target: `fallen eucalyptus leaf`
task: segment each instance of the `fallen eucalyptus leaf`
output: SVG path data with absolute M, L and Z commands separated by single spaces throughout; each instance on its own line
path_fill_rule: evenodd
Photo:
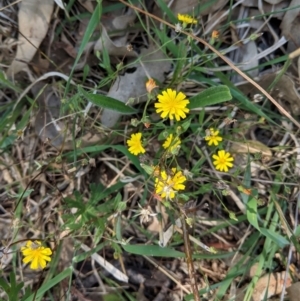
M 44 142 L 50 142 L 52 146 L 56 147 L 60 147 L 63 143 L 65 141 L 66 127 L 62 120 L 58 120 L 60 116 L 60 107 L 61 103 L 60 99 L 55 95 L 53 88 L 42 83 L 37 83 L 31 90 L 35 97 L 37 97 L 36 101 L 38 105 L 38 110 L 35 117 L 35 121 L 34 125 L 35 131 L 38 137 Z
M 19 32 L 17 53 L 15 58 L 10 66 L 7 71 L 7 75 L 11 77 L 27 67 L 27 63 L 31 61 L 33 57 L 47 33 L 54 5 L 54 0 L 23 0 L 20 5 L 18 16 L 19 22 Z
M 272 157 L 272 152 L 267 146 L 262 143 L 258 141 L 252 140 L 245 140 L 247 141 L 237 142 L 232 142 L 231 148 L 230 151 L 234 153 L 252 153 L 252 154 L 256 153 L 260 153 L 264 156 L 268 157 Z

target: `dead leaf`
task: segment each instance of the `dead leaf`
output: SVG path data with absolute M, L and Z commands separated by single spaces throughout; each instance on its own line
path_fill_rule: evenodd
M 266 15 L 275 11 L 276 11 L 276 19 L 282 19 L 285 13 L 285 11 L 281 11 L 284 9 L 289 6 L 290 1 L 286 0 L 279 0 L 277 4 L 271 4 L 264 1 L 262 4 L 262 9 Z M 248 1 L 243 1 L 242 5 L 246 7 L 258 8 L 259 6 L 259 1 L 257 0 L 246 0 Z M 254 11 L 260 11 L 257 9 L 251 9 L 249 13 L 250 23 L 251 25 L 252 21 L 258 21 L 265 25 L 266 28 L 267 26 L 266 22 L 262 19 L 263 20 L 254 19 L 256 18 L 251 19 L 252 16 L 255 16 L 260 15 L 260 12 L 254 14 Z M 255 23 L 257 22 L 252 22 Z
M 49 86 L 45 88 L 45 84 L 41 83 L 37 83 L 32 89 L 33 94 L 37 97 L 38 111 L 35 118 L 35 131 L 39 138 L 44 142 L 49 142 L 55 147 L 60 147 L 63 143 L 65 141 L 66 127 L 63 121 L 59 120 L 60 114 L 60 109 L 61 101 L 54 92 L 54 90 Z
M 260 153 L 264 156 L 268 157 L 272 157 L 272 152 L 267 146 L 262 143 L 258 141 L 252 140 L 245 140 L 247 141 L 239 142 L 233 142 L 231 148 L 231 152 L 236 153 L 252 153 L 252 154 L 256 153 Z
M 287 37 L 289 40 L 288 39 L 287 50 L 289 54 L 299 48 L 300 42 L 300 30 L 299 32 L 300 24 L 300 18 L 298 15 L 293 21 L 291 24 L 290 32 L 289 32 Z
M 227 13 L 226 15 L 226 10 L 221 10 L 217 12 L 210 18 L 209 19 L 207 23 L 206 23 L 204 32 L 207 33 L 212 32 L 210 31 L 215 30 L 221 27 L 222 26 L 222 22 L 226 20 L 228 17 Z
M 252 297 L 254 301 L 260 301 L 265 300 L 275 295 L 276 295 L 281 293 L 283 288 L 284 288 L 284 281 L 286 274 L 285 270 L 284 272 L 278 273 L 267 274 L 261 277 L 256 284 Z M 287 278 L 286 287 L 290 287 L 291 285 L 291 281 L 292 281 L 288 273 Z M 265 298 L 267 295 L 266 299 Z M 299 301 L 299 296 L 298 299 Z
M 287 291 L 290 301 L 297 301 L 299 300 L 300 292 L 300 282 L 299 282 L 292 284 L 288 289 L 287 287 Z
M 227 0 L 201 0 L 201 4 L 199 4 L 199 0 L 188 0 L 184 1 L 180 0 L 176 0 L 171 2 L 172 3 L 170 8 L 176 17 L 178 13 L 182 14 L 186 14 L 188 13 L 197 18 L 199 9 L 201 9 L 201 14 L 199 15 L 204 16 L 208 14 L 213 13 L 221 8 L 225 5 L 227 4 Z M 159 16 L 162 14 L 162 10 L 160 8 L 156 8 L 154 12 L 155 15 Z M 167 0 L 163 0 L 168 3 L 170 2 Z M 204 9 L 203 11 L 203 7 L 207 7 Z
M 17 54 L 11 65 L 7 71 L 7 75 L 11 77 L 27 67 L 27 63 L 31 61 L 33 57 L 47 33 L 54 5 L 54 0 L 23 0 L 20 5 L 18 16 L 19 22 L 19 32 Z
M 264 0 L 264 1 L 273 5 L 275 5 L 282 2 L 284 0 Z
M 98 51 L 102 52 L 104 48 L 108 53 L 110 55 L 114 56 L 118 56 L 125 57 L 123 56 L 133 57 L 137 57 L 137 53 L 134 51 L 129 51 L 127 45 L 127 35 L 120 37 L 119 37 L 112 39 L 109 37 L 106 29 L 103 25 L 102 27 L 102 31 L 101 36 L 96 43 L 94 47 L 94 51 Z
M 258 52 L 256 42 L 251 40 L 247 43 L 242 45 L 238 50 L 238 56 L 237 61 L 234 62 L 237 63 L 241 63 L 239 68 L 241 70 L 254 69 L 247 72 L 252 77 L 258 76 L 259 71 L 257 67 L 259 62 L 258 58 L 254 59 L 256 57 L 257 57 Z M 238 75 L 234 81 L 240 81 L 244 78 Z
M 300 0 L 292 0 L 290 3 L 289 8 L 293 8 L 292 9 L 288 9 L 285 14 L 281 23 L 280 28 L 282 29 L 282 33 L 287 39 L 292 38 L 291 34 L 292 24 L 298 15 L 300 11 Z
M 297 90 L 294 81 L 289 75 L 283 74 L 279 80 L 276 84 L 275 88 L 271 91 L 271 95 L 275 98 L 280 99 L 285 102 L 281 104 L 285 109 L 297 116 L 300 115 L 300 95 Z M 266 74 L 256 81 L 262 88 L 267 89 L 271 84 L 280 71 L 270 74 Z M 252 98 L 256 94 L 260 92 L 250 84 L 247 83 L 240 86 L 239 87 L 244 93 Z
M 140 56 L 143 63 L 142 65 L 138 62 L 134 64 L 130 65 L 131 70 L 135 68 L 134 72 L 126 73 L 122 76 L 118 76 L 107 95 L 108 96 L 119 100 L 126 104 L 130 98 L 134 98 L 136 103 L 146 102 L 147 98 L 147 94 L 146 87 L 147 75 L 159 82 L 163 82 L 165 78 L 165 73 L 170 70 L 171 65 L 164 54 L 160 49 L 154 49 L 154 46 L 147 49 L 143 49 Z M 121 115 L 119 112 L 113 111 L 108 109 L 104 109 L 101 119 L 103 125 L 110 128 L 114 126 Z

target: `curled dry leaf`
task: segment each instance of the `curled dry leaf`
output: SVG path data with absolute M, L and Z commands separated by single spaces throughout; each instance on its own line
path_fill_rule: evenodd
M 11 65 L 7 71 L 7 76 L 12 76 L 17 73 L 26 68 L 28 62 L 30 62 L 40 45 L 40 44 L 45 37 L 48 30 L 49 24 L 53 9 L 54 5 L 54 0 L 23 0 L 20 5 L 18 16 L 19 24 L 19 32 L 17 54 Z
M 102 24 L 102 31 L 101 36 L 96 43 L 94 47 L 95 52 L 96 51 L 100 51 L 100 53 L 104 49 L 107 51 L 109 55 L 125 57 L 124 56 L 132 57 L 136 57 L 137 53 L 134 51 L 129 51 L 127 47 L 127 35 L 123 36 L 124 37 L 119 37 L 112 39 L 109 37 L 106 29 Z
M 107 19 L 102 22 L 102 26 L 101 35 L 93 49 L 101 52 L 104 48 L 108 53 L 109 55 L 118 56 L 125 57 L 123 56 L 136 57 L 137 55 L 135 51 L 130 51 L 127 49 L 128 39 L 127 39 L 129 31 L 128 29 L 131 23 L 133 23 L 136 17 L 135 13 L 132 9 L 128 9 L 128 10 L 125 14 L 115 16 L 112 18 Z

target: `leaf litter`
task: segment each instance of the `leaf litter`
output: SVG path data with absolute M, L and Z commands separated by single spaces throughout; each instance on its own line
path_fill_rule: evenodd
M 51 232 L 56 238 L 63 224 L 60 211 L 64 198 L 74 196 L 75 189 L 81 192 L 84 203 L 90 199 L 89 178 L 95 178 L 104 187 L 112 186 L 128 174 L 135 175 L 134 170 L 125 157 L 113 151 L 96 157 L 96 161 L 80 159 L 82 166 L 62 160 L 62 156 L 72 147 L 61 148 L 68 140 L 73 148 L 119 143 L 123 140 L 112 135 L 111 128 L 127 119 L 122 114 L 106 109 L 102 110 L 70 95 L 77 92 L 73 87 L 68 96 L 85 113 L 84 118 L 63 98 L 65 85 L 55 73 L 43 78 L 49 71 L 61 72 L 68 77 L 82 37 L 77 31 L 79 27 L 84 33 L 87 22 L 79 19 L 76 25 L 69 23 L 64 27 L 59 28 L 58 23 L 64 20 L 66 6 L 59 0 L 60 11 L 54 4 L 58 1 L 23 0 L 16 8 L 2 0 L 0 4 L 0 64 L 3 74 L 1 78 L 1 105 L 15 105 L 20 117 L 30 111 L 28 123 L 15 119 L 8 126 L 7 133 L 14 133 L 12 142 L 5 140 L 5 132 L 0 136 L 11 148 L 11 152 L 0 154 L 1 166 L 0 184 L 7 189 L 1 189 L 1 232 L 5 231 L 9 223 L 18 229 L 12 216 L 19 189 L 17 183 L 24 189 L 33 188 L 33 193 L 23 198 L 22 223 L 31 225 L 18 232 L 18 239 L 29 237 L 47 237 Z M 232 62 L 253 77 L 263 88 L 268 89 L 280 71 L 273 61 L 281 50 L 283 55 L 292 51 L 298 46 L 298 1 L 239 1 L 231 8 L 227 0 L 213 2 L 205 1 L 198 7 L 198 1 L 189 1 L 189 6 L 179 1 L 164 2 L 175 16 L 179 13 L 190 13 L 195 16 L 201 15 L 201 26 L 206 36 L 216 29 L 221 31 L 221 38 L 225 52 Z M 160 83 L 168 82 L 174 74 L 174 64 L 163 49 L 147 39 L 141 27 L 137 30 L 132 24 L 139 24 L 139 19 L 133 9 L 121 10 L 117 12 L 104 14 L 101 26 L 97 26 L 98 36 L 91 39 L 73 77 L 74 81 L 97 93 L 106 95 L 127 103 L 129 99 L 135 99 L 129 104 L 137 107 L 147 100 L 145 84 L 147 78 L 154 78 Z M 94 260 L 105 269 L 104 275 L 110 277 L 117 270 L 121 282 L 133 281 L 140 298 L 180 300 L 183 292 L 188 294 L 191 290 L 187 268 L 184 261 L 175 259 L 170 266 L 125 254 L 122 261 L 109 247 L 89 261 L 75 267 L 77 272 L 84 270 L 85 277 L 97 271 Z M 281 121 L 275 131 L 266 130 L 263 123 L 259 124 L 255 115 L 233 110 L 235 119 L 244 120 L 235 139 L 240 141 L 231 144 L 245 165 L 248 159 L 244 154 L 261 154 L 269 158 L 257 164 L 254 182 L 272 183 L 273 176 L 265 167 L 282 160 L 286 163 L 286 177 L 296 185 L 290 161 L 294 150 L 288 133 L 296 130 L 289 125 Z M 270 92 L 287 111 L 297 115 L 300 111 L 297 63 L 293 62 L 294 69 L 282 75 Z M 228 252 L 233 247 L 236 252 L 244 246 L 238 244 L 247 236 L 247 223 L 243 222 L 238 228 L 233 225 L 200 237 L 202 246 L 220 246 Z M 197 233 L 202 233 L 221 224 L 221 220 L 226 218 L 217 198 L 208 191 L 202 193 L 202 204 L 209 204 L 210 210 L 195 209 L 196 222 L 194 228 Z M 251 298 L 256 301 L 279 294 L 292 284 L 285 271 L 273 273 L 260 273 Z M 200 287 L 222 281 L 231 267 L 220 257 L 202 260 L 200 269 L 196 268 L 196 273 L 205 274 L 206 281 L 199 277 Z M 126 221 L 131 218 L 131 209 L 137 208 L 138 198 L 142 199 L 141 181 L 136 180 L 133 185 L 126 184 L 123 189 L 125 194 L 133 194 L 138 197 L 123 214 L 123 226 L 127 235 L 135 240 L 144 238 L 143 233 L 134 231 Z M 105 51 L 112 66 L 122 63 L 126 66 L 114 79 L 98 88 L 94 88 L 107 77 L 107 70 L 97 60 Z M 230 80 L 255 103 L 255 97 L 259 92 L 247 83 L 243 83 L 241 77 L 233 75 Z M 153 232 L 168 236 L 167 240 L 172 239 L 171 228 L 158 223 L 153 215 L 145 224 Z M 67 14 L 74 15 L 93 11 L 93 1 L 78 1 Z M 14 81 L 17 86 L 22 87 L 22 82 L 33 85 L 19 100 L 20 93 L 13 91 L 5 85 L 2 79 Z M 182 84 L 186 87 L 186 93 L 191 96 L 199 93 L 199 81 L 187 76 Z M 216 58 L 213 67 L 203 69 L 204 78 L 212 78 L 213 71 L 229 68 Z M 87 246 L 88 238 L 76 242 L 86 252 L 97 245 L 93 234 L 89 232 L 91 245 Z M 44 69 L 36 67 L 48 47 L 50 59 Z M 74 240 L 66 239 L 65 257 L 73 256 Z M 96 286 L 103 289 L 99 275 L 89 281 L 89 288 Z M 7 255 L 3 263 L 4 273 L 8 273 L 11 257 Z M 156 16 L 163 17 L 162 8 L 152 2 Z M 239 206 L 227 199 L 228 210 L 238 211 Z M 233 21 L 245 19 L 234 26 L 225 26 L 230 15 Z M 112 213 L 106 226 L 112 231 L 112 220 L 119 217 Z M 217 291 L 206 293 L 207 300 L 215 300 Z M 220 110 L 212 108 L 212 117 L 219 118 Z M 293 284 L 288 292 L 292 301 L 295 296 Z M 152 278 L 148 271 L 154 271 L 159 266 L 160 272 Z M 12 239 L 7 232 L 1 236 L 8 242 Z M 229 294 L 233 299 L 236 295 L 233 284 Z M 232 199 L 239 198 L 235 190 L 230 193 Z M 69 207 L 70 213 L 75 214 L 79 208 Z M 144 280 L 132 281 L 137 275 L 142 275 Z M 62 270 L 70 264 L 70 260 L 65 260 Z M 71 233 L 71 229 L 66 228 L 65 237 Z M 17 140 L 16 133 L 21 130 L 22 134 Z M 105 1 L 104 6 L 110 7 L 110 1 Z M 58 242 L 51 241 L 54 250 Z M 174 277 L 175 286 L 168 280 Z M 130 44 L 134 44 L 133 50 L 128 50 Z M 164 279 L 164 285 L 160 283 L 159 279 Z M 163 272 L 167 274 L 167 278 L 162 277 Z M 154 207 L 153 212 L 161 210 Z M 234 283 L 241 281 L 237 277 Z M 242 292 L 242 301 L 246 295 Z M 46 36 L 52 33 L 52 38 Z M 193 53 L 190 47 L 188 53 Z

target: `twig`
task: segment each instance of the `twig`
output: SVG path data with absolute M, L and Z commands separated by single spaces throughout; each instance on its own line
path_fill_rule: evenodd
M 195 273 L 192 256 L 192 252 L 190 246 L 190 242 L 189 235 L 186 222 L 184 216 L 181 217 L 182 231 L 183 229 L 184 246 L 186 257 L 187 264 L 189 276 L 190 277 L 191 285 L 195 301 L 201 301 L 200 299 L 197 282 L 195 277 Z

